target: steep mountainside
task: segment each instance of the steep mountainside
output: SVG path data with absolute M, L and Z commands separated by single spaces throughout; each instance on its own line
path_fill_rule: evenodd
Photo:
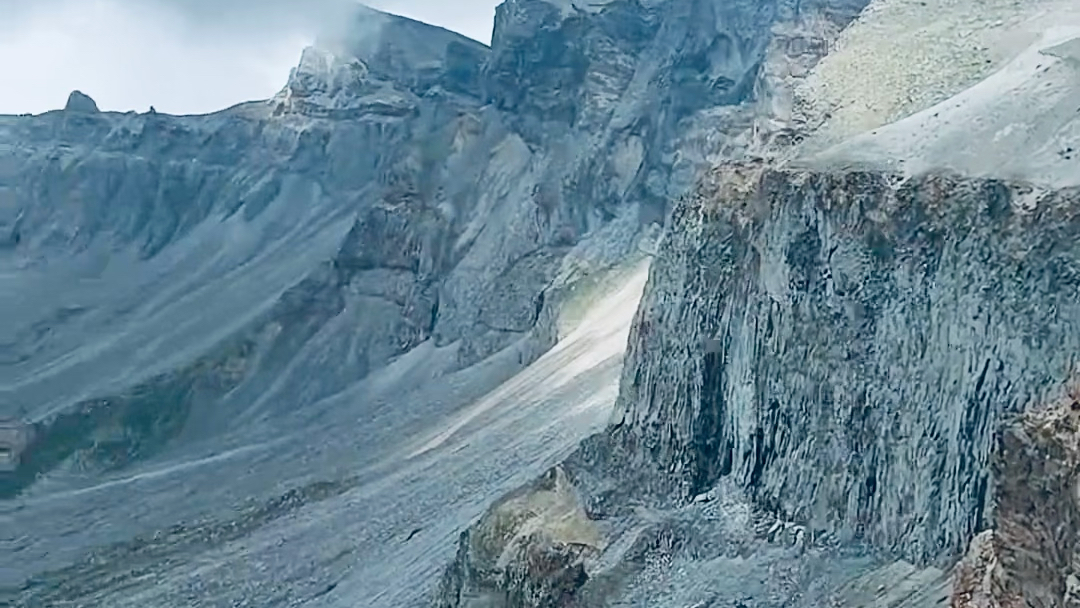
M 615 411 L 606 431 L 584 441 L 576 453 L 533 482 L 499 500 L 459 539 L 457 555 L 442 577 L 437 606 L 462 606 L 1073 606 L 1078 598 L 1076 500 L 1075 340 L 1080 326 L 1078 223 L 1080 207 L 1078 144 L 1080 71 L 1074 57 L 1080 19 L 1072 3 L 914 3 L 886 0 L 873 3 L 794 93 L 794 148 L 775 147 L 766 159 L 720 164 L 673 211 L 630 335 Z M 957 66 L 955 51 L 981 22 L 993 61 Z M 941 34 L 906 57 L 871 52 Z M 1000 29 L 1020 25 L 1018 39 Z
M 599 310 L 624 310 L 635 303 L 636 261 L 647 256 L 672 201 L 691 187 L 701 167 L 791 138 L 792 84 L 807 74 L 864 0 L 603 2 L 584 5 L 512 0 L 499 7 L 491 48 L 413 21 L 359 9 L 353 27 L 305 52 L 280 95 L 203 116 L 101 113 L 87 96 L 74 93 L 64 111 L 0 119 L 0 412 L 32 423 L 34 434 L 15 471 L 0 478 L 0 517 L 14 550 L 0 558 L 0 585 L 24 585 L 16 596 L 26 605 L 285 604 L 311 592 L 307 601 L 407 605 L 430 592 L 455 533 L 498 494 L 547 468 L 603 419 L 612 401 L 628 316 L 598 337 L 576 323 Z M 309 523 L 319 511 L 327 531 Z M 213 580 L 245 581 L 223 589 Z M 610 291 L 615 303 L 595 303 Z
M 662 221 L 669 200 L 685 189 L 712 152 L 751 145 L 758 113 L 749 105 L 775 22 L 794 9 L 779 3 L 678 2 L 655 6 L 619 1 L 592 11 L 563 11 L 541 0 L 522 0 L 501 6 L 492 50 L 425 25 L 364 10 L 353 35 L 307 51 L 279 97 L 200 117 L 101 113 L 76 99 L 65 111 L 0 119 L 3 160 L 3 316 L 2 414 L 19 413 L 43 425 L 33 468 L 7 487 L 8 495 L 74 454 L 111 463 L 148 455 L 183 432 L 194 437 L 297 408 L 337 392 L 425 340 L 458 345 L 458 367 L 468 366 L 530 334 L 535 344 L 527 359 L 550 347 L 554 338 L 547 310 L 582 272 L 609 266 L 633 252 L 642 227 Z M 858 3 L 799 8 L 817 20 L 838 20 L 826 34 L 853 16 Z
M 508 0 L 498 8 L 491 48 L 416 22 L 360 8 L 345 33 L 306 50 L 279 95 L 205 116 L 106 113 L 78 92 L 60 112 L 0 119 L 0 417 L 21 445 L 0 476 L 0 601 L 27 606 L 438 606 L 446 608 L 890 606 L 1073 606 L 1080 594 L 1075 358 L 1080 280 L 1079 14 L 1071 1 L 861 0 Z

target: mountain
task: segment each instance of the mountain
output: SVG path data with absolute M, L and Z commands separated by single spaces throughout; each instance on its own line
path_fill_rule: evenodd
M 617 400 L 609 426 L 548 472 L 497 501 L 459 540 L 458 553 L 442 578 L 438 605 L 574 606 L 1072 606 L 1080 598 L 1075 468 L 1079 423 L 1073 342 L 1080 319 L 1076 279 L 1080 161 L 1073 152 L 1078 134 L 1080 12 L 1068 3 L 881 2 L 872 2 L 794 92 L 799 144 L 768 159 L 723 162 L 705 174 L 693 194 L 675 205 L 631 332 Z
M 0 417 L 20 440 L 14 471 L 0 472 L 0 516 L 13 549 L 0 558 L 0 583 L 16 605 L 161 606 L 789 606 L 1070 605 L 1076 595 L 1076 421 L 1070 385 L 1076 285 L 1076 56 L 1080 17 L 1066 1 L 852 0 L 508 0 L 498 8 L 491 48 L 438 28 L 360 8 L 344 33 L 307 49 L 278 96 L 204 116 L 101 113 L 87 96 L 73 92 L 64 111 L 0 119 L 0 319 Z
M 643 272 L 670 205 L 714 160 L 743 154 L 787 133 L 783 80 L 813 64 L 862 2 L 610 2 L 584 6 L 520 0 L 499 7 L 491 48 L 414 21 L 358 8 L 352 27 L 306 51 L 278 96 L 202 116 L 100 112 L 87 96 L 75 92 L 65 109 L 36 116 L 0 117 L 0 317 L 0 415 L 19 417 L 34 437 L 2 480 L 2 514 L 18 530 L 2 584 L 26 584 L 18 596 L 24 603 L 161 604 L 247 601 L 269 606 L 331 585 L 380 605 L 406 605 L 432 590 L 458 530 L 500 494 L 558 461 L 581 437 L 601 429 L 617 385 L 618 365 Z M 249 551 L 241 560 L 222 555 L 267 533 L 293 537 L 286 551 L 314 554 L 289 560 L 270 542 L 261 571 Z M 337 535 L 316 541 L 293 520 L 315 508 L 338 509 Z M 215 580 L 245 580 L 229 589 L 189 578 L 205 557 Z M 493 416 L 518 420 L 516 434 L 491 421 Z M 157 571 L 154 586 L 132 576 Z M 387 539 L 412 537 L 403 550 Z

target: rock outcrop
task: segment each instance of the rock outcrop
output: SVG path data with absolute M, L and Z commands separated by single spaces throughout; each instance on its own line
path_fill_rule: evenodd
M 1040 394 L 1063 382 L 1072 364 L 1080 312 L 1074 296 L 1080 254 L 1074 247 L 1080 192 L 944 174 L 907 177 L 885 173 L 770 167 L 761 161 L 722 166 L 674 211 L 633 328 L 618 401 L 609 432 L 589 440 L 566 464 L 592 516 L 601 520 L 626 518 L 630 501 L 647 500 L 663 509 L 678 508 L 724 481 L 745 492 L 753 509 L 799 525 L 810 544 L 835 543 L 901 558 L 918 567 L 949 564 L 979 531 L 1009 519 L 994 535 L 1002 569 L 1017 568 L 1019 580 L 1059 592 L 1068 571 L 1070 545 L 1052 534 L 1073 535 L 1071 493 L 1044 526 L 1025 519 L 1069 484 L 1075 471 L 1064 448 L 1047 446 L 1035 456 L 995 458 L 997 429 Z M 1005 435 L 1009 455 L 1024 451 L 1016 433 Z M 1060 472 L 1013 470 L 1037 462 Z M 1053 486 L 1053 492 L 1033 491 L 1032 481 Z
M 627 259 L 663 220 L 670 202 L 714 155 L 750 150 L 777 127 L 767 121 L 760 75 L 769 56 L 811 62 L 862 3 L 850 0 L 813 3 L 621 2 L 568 12 L 542 0 L 515 0 L 500 7 L 492 49 L 440 29 L 362 9 L 351 32 L 307 50 L 279 96 L 202 117 L 73 112 L 0 119 L 0 233 L 5 296 L 0 378 L 9 409 L 23 408 L 40 429 L 35 449 L 49 453 L 4 490 L 10 496 L 55 466 L 120 441 L 125 458 L 106 460 L 110 467 L 151 455 L 182 435 L 196 439 L 330 396 L 426 340 L 457 348 L 459 369 L 526 339 L 527 363 L 555 341 L 554 311 L 574 280 Z M 199 372 L 231 359 L 230 381 L 203 393 Z M 69 304 L 53 302 L 58 284 L 102 285 L 68 293 Z M 778 48 L 771 31 L 782 19 L 788 32 Z M 819 36 L 819 43 L 794 44 L 800 36 Z M 137 405 L 101 410 L 114 401 Z
M 1075 95 L 1080 88 L 1073 59 L 1078 14 L 1070 3 L 908 3 L 885 0 L 873 3 L 817 69 L 787 56 L 766 61 L 758 88 L 767 91 L 773 128 L 759 160 L 721 163 L 672 212 L 632 331 L 615 411 L 607 432 L 590 438 L 562 464 L 608 549 L 586 563 L 587 580 L 575 595 L 575 605 L 717 605 L 1064 606 L 1073 601 L 1074 498 L 1066 499 L 1075 475 L 1068 417 L 1032 407 L 1072 377 L 1080 315 L 1076 294 L 1078 208 Z M 910 59 L 874 50 L 916 44 Z M 971 43 L 972 27 L 986 46 L 966 48 L 960 63 L 954 50 Z M 856 98 L 844 79 L 860 79 Z M 783 22 L 774 28 L 774 41 L 783 39 Z M 727 527 L 742 518 L 742 533 Z
M 138 514 L 140 533 L 230 506 L 238 495 L 174 481 L 177 470 L 203 484 L 234 478 L 244 498 L 266 502 L 236 523 L 199 523 L 99 552 L 113 561 L 72 564 L 84 549 L 132 537 L 103 523 L 56 535 L 12 506 L 28 532 L 20 541 L 19 573 L 53 572 L 20 591 L 26 603 L 188 601 L 291 606 L 295 589 L 244 552 L 261 550 L 296 580 L 320 581 L 308 599 L 326 598 L 348 585 L 318 577 L 348 559 L 319 553 L 344 541 L 290 517 L 316 503 L 368 548 L 366 576 L 340 602 L 414 603 L 422 589 L 371 591 L 382 559 L 402 583 L 434 582 L 435 558 L 452 557 L 434 597 L 441 608 L 651 605 L 706 606 L 1072 606 L 1077 594 L 1076 422 L 1072 402 L 1046 398 L 1073 374 L 1080 315 L 1080 192 L 1076 188 L 1076 33 L 1062 29 L 999 64 L 977 52 L 942 79 L 928 51 L 914 67 L 877 54 L 858 62 L 860 39 L 882 14 L 913 15 L 908 5 L 872 11 L 844 38 L 865 0 L 508 1 L 499 7 L 491 48 L 424 24 L 359 8 L 350 32 L 307 49 L 277 96 L 200 117 L 104 113 L 78 93 L 63 111 L 0 119 L 0 413 L 32 421 L 17 467 L 0 478 L 1 508 L 26 500 L 53 516 L 72 512 L 58 496 L 85 496 L 98 523 L 128 519 L 128 486 L 162 488 Z M 526 417 L 501 418 L 498 432 L 478 432 L 498 404 L 517 400 L 527 409 L 613 395 L 559 368 L 620 331 L 611 327 L 548 353 L 527 379 L 490 391 L 563 338 L 563 314 L 599 273 L 643 255 L 653 258 L 649 284 L 635 319 L 611 425 L 537 480 L 497 501 L 463 534 L 457 522 L 476 516 L 516 462 L 468 444 L 511 434 Z M 234 554 L 207 567 L 272 584 L 197 588 L 178 563 L 228 545 Z M 844 97 L 843 76 L 865 64 L 870 90 L 903 91 L 929 81 L 935 90 L 861 110 Z M 305 558 L 234 545 L 273 521 L 276 543 L 306 526 Z M 532 476 L 567 454 L 564 437 L 514 452 Z M 258 462 L 311 492 L 283 493 L 252 473 Z M 896 30 L 898 44 L 937 31 L 906 20 Z M 168 584 L 151 591 L 138 572 L 175 573 Z M 441 486 L 437 458 L 453 461 L 453 491 Z M 429 517 L 398 540 L 396 529 L 421 510 Z M 593 365 L 614 375 L 619 358 L 607 350 Z M 332 470 L 330 483 L 311 479 L 310 462 Z M 815 71 L 839 38 L 844 45 Z
M 996 606 L 1068 607 L 1080 605 L 1080 558 L 1078 532 L 1080 528 L 1080 496 L 1077 492 L 1080 479 L 1080 403 L 1074 380 L 1066 395 L 1056 398 L 1047 405 L 1034 405 L 1002 427 L 991 463 L 995 481 L 993 529 L 980 534 L 973 542 L 958 574 L 953 599 L 955 607 Z
M 76 90 L 70 94 L 64 109 L 69 112 L 96 113 L 100 111 L 95 101 L 83 92 Z
M 591 281 L 606 269 L 649 254 L 672 201 L 692 186 L 701 167 L 763 147 L 786 130 L 784 91 L 858 12 L 865 0 L 726 2 L 718 0 L 620 1 L 577 6 L 534 0 L 513 0 L 500 7 L 491 49 L 441 29 L 361 9 L 346 33 L 307 50 L 278 96 L 204 116 L 68 111 L 0 119 L 0 336 L 0 415 L 18 414 L 34 425 L 35 437 L 17 471 L 0 478 L 1 508 L 31 500 L 50 513 L 68 513 L 50 497 L 65 491 L 88 492 L 96 518 L 126 517 L 128 484 L 168 485 L 136 525 L 82 527 L 61 538 L 29 521 L 27 547 L 4 576 L 61 567 L 91 547 L 193 517 L 237 499 L 273 499 L 279 479 L 194 494 L 172 482 L 171 472 L 227 466 L 285 438 L 312 432 L 321 448 L 327 419 L 347 420 L 373 456 L 393 442 L 362 424 L 390 427 L 422 416 L 370 387 L 397 386 L 393 370 L 431 356 L 410 390 L 442 375 L 454 400 L 438 404 L 445 416 L 492 388 L 543 353 L 560 338 L 563 303 L 579 304 Z M 298 484 L 310 482 L 305 441 L 290 438 L 289 450 L 270 458 Z M 32 588 L 28 596 L 64 602 L 106 592 L 89 584 L 82 591 Z
M 452 607 L 478 604 L 554 608 L 567 605 L 588 579 L 583 561 L 603 550 L 599 533 L 574 494 L 574 490 L 561 468 L 554 468 L 535 483 L 507 496 L 491 507 L 477 525 L 462 533 L 457 560 L 444 576 L 438 594 L 440 606 Z
M 720 169 L 698 197 L 674 211 L 672 230 L 653 267 L 653 287 L 644 299 L 632 337 L 613 436 L 656 459 L 690 495 L 706 490 L 720 477 L 733 474 L 764 505 L 848 540 L 861 539 L 921 563 L 959 552 L 983 524 L 988 504 L 994 431 L 1005 414 L 1017 411 L 1036 394 L 1062 379 L 1072 357 L 1068 340 L 1080 320 L 1080 310 L 1071 296 L 1077 253 L 1071 248 L 1078 192 L 943 175 L 904 178 L 886 174 L 777 171 L 742 165 Z M 703 348 L 707 339 L 720 342 L 714 353 Z

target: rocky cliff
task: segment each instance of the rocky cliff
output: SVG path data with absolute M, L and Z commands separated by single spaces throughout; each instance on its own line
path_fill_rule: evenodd
M 554 463 L 611 403 L 617 355 L 594 350 L 626 328 L 572 335 L 567 310 L 593 307 L 591 292 L 611 270 L 648 255 L 672 200 L 691 187 L 701 167 L 787 137 L 791 80 L 800 78 L 864 4 L 861 0 L 738 2 L 712 0 L 620 1 L 583 4 L 514 0 L 499 8 L 491 47 L 412 21 L 361 9 L 346 32 L 306 51 L 280 94 L 204 116 L 101 112 L 85 94 L 73 94 L 64 110 L 0 120 L 0 410 L 33 423 L 36 433 L 17 470 L 2 479 L 2 512 L 21 532 L 12 536 L 17 559 L 0 567 L 6 585 L 49 571 L 20 591 L 23 603 L 99 602 L 250 601 L 274 606 L 287 579 L 304 588 L 362 566 L 357 593 L 384 605 L 400 605 L 424 590 L 398 579 L 429 580 L 451 544 L 438 536 L 477 515 L 490 496 Z M 281 545 L 263 544 L 281 568 L 252 571 L 251 557 L 210 561 L 251 584 L 227 589 L 194 588 L 174 564 L 195 564 L 191 554 L 247 541 L 239 531 L 286 521 L 310 500 L 330 503 L 377 563 L 316 555 L 308 562 L 283 561 Z M 482 432 L 515 457 L 481 460 L 461 437 L 492 416 L 541 416 L 551 415 L 535 433 Z M 174 582 L 123 594 L 100 581 L 146 570 L 175 573 Z M 417 523 L 432 534 L 393 552 L 380 535 Z M 428 485 L 385 481 L 420 466 L 431 467 Z M 523 372 L 514 374 L 568 335 L 580 337 Z M 540 392 L 523 398 L 520 387 L 487 394 L 507 379 Z M 374 502 L 360 509 L 342 506 L 360 493 Z M 617 289 L 620 308 L 636 296 Z M 322 539 L 315 553 L 344 540 Z M 327 560 L 315 575 L 303 568 Z
M 1041 191 L 1029 185 L 933 175 L 905 180 L 888 174 L 771 172 L 736 165 L 695 203 L 677 209 L 671 234 L 653 267 L 654 288 L 646 294 L 632 338 L 613 435 L 651 455 L 690 496 L 705 491 L 722 476 L 731 475 L 753 491 L 757 501 L 819 530 L 839 533 L 843 540 L 862 539 L 921 563 L 963 549 L 986 515 L 993 434 L 1003 418 L 1066 378 L 1073 357 L 1068 342 L 1079 320 L 1074 298 L 1075 253 L 1071 248 L 1077 191 Z
M 588 542 L 566 539 L 540 506 L 511 525 L 501 516 L 509 506 L 500 500 L 459 542 L 459 554 L 442 579 L 439 606 L 945 606 L 1066 606 L 1075 601 L 1075 496 L 1066 497 L 1075 482 L 1071 399 L 1055 398 L 1073 381 L 1077 327 L 1077 163 L 1069 150 L 1076 140 L 1074 28 L 1041 29 L 1055 16 L 1058 24 L 1075 23 L 1075 7 L 1046 1 L 1030 12 L 1010 4 L 1006 20 L 1031 38 L 987 64 L 943 67 L 966 75 L 940 84 L 945 91 L 903 91 L 932 101 L 850 98 L 840 89 L 806 99 L 808 87 L 841 86 L 836 73 L 857 64 L 888 69 L 866 73 L 868 87 L 918 87 L 949 61 L 953 40 L 920 48 L 914 62 L 873 54 L 859 39 L 883 46 L 929 34 L 942 23 L 969 24 L 1003 16 L 1001 6 L 984 15 L 971 4 L 953 3 L 922 15 L 900 1 L 873 4 L 809 79 L 795 84 L 793 147 L 762 160 L 720 164 L 673 211 L 632 329 L 615 411 L 606 432 L 590 438 L 556 470 L 583 514 L 576 529 L 589 531 Z M 485 562 L 491 546 L 478 541 L 497 531 L 502 555 L 545 555 L 546 561 Z M 833 146 L 831 138 L 857 121 L 872 129 Z M 877 104 L 913 112 L 884 119 Z
M 556 339 L 550 320 L 566 286 L 595 269 L 609 267 L 637 251 L 637 237 L 662 222 L 669 201 L 688 186 L 708 154 L 752 131 L 753 113 L 738 109 L 744 119 L 705 127 L 710 115 L 750 100 L 778 6 L 755 3 L 724 9 L 708 1 L 649 6 L 627 1 L 569 13 L 540 0 L 510 2 L 501 8 L 491 49 L 437 28 L 364 10 L 346 34 L 307 50 L 278 97 L 199 117 L 102 113 L 81 93 L 63 111 L 0 120 L 4 300 L 3 407 L 40 423 L 39 455 L 4 492 L 9 496 L 73 455 L 86 466 L 115 465 L 149 456 L 181 435 L 198 438 L 333 395 L 426 340 L 457 347 L 457 368 L 466 367 L 529 336 L 527 363 Z
M 413 21 L 360 9 L 351 27 L 307 50 L 276 97 L 197 117 L 102 112 L 80 92 L 59 112 L 0 120 L 0 414 L 32 421 L 34 439 L 0 483 L 7 560 L 0 560 L 0 599 L 29 606 L 263 605 L 504 607 L 607 606 L 793 606 L 1070 605 L 1076 595 L 1075 420 L 1062 388 L 1075 371 L 1077 193 L 1075 8 L 1058 0 L 1019 4 L 878 0 L 853 23 L 863 0 L 639 0 L 591 1 L 509 0 L 499 7 L 491 48 Z M 642 258 L 651 258 L 648 286 L 628 330 L 644 279 Z M 989 32 L 969 49 L 975 25 Z
M 591 439 L 566 463 L 587 512 L 612 535 L 596 543 L 617 545 L 634 515 L 627 505 L 643 500 L 665 510 L 710 499 L 718 483 L 745 496 L 747 506 L 762 517 L 796 526 L 793 539 L 811 546 L 855 547 L 924 568 L 947 566 L 978 532 L 994 525 L 995 483 L 1029 483 L 1031 476 L 993 470 L 998 428 L 1030 402 L 1067 380 L 1075 358 L 1067 338 L 1075 333 L 1080 316 L 1075 297 L 1078 192 L 939 174 L 907 179 L 886 173 L 777 170 L 756 163 L 725 166 L 673 212 L 670 230 L 653 263 L 649 284 L 633 326 L 616 409 L 608 433 Z M 1028 552 L 1050 551 L 1057 540 L 1033 537 Z M 807 591 L 808 577 L 791 588 L 788 602 Z M 825 548 L 817 558 L 843 560 Z M 834 574 L 830 584 L 839 588 L 845 577 Z

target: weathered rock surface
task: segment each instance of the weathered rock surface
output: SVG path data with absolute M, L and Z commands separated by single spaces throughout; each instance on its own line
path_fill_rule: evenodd
M 954 608 L 997 608 L 1001 606 L 1024 605 L 1017 596 L 1007 597 L 1001 582 L 1002 574 L 999 561 L 994 544 L 994 530 L 986 530 L 975 536 L 962 560 L 957 564 L 950 605 Z
M 563 470 L 556 466 L 535 483 L 507 496 L 496 503 L 474 527 L 463 532 L 459 541 L 458 558 L 444 576 L 438 594 L 440 606 L 508 605 L 552 608 L 567 605 L 587 581 L 584 559 L 602 550 L 599 534 L 587 516 Z
M 635 254 L 644 227 L 659 225 L 671 199 L 690 186 L 698 169 L 716 155 L 751 149 L 784 123 L 768 100 L 782 96 L 775 74 L 762 81 L 762 65 L 811 64 L 863 3 L 852 0 L 813 3 L 683 1 L 649 5 L 626 1 L 568 13 L 540 0 L 516 0 L 501 6 L 492 49 L 413 21 L 361 9 L 354 32 L 307 50 L 279 96 L 202 117 L 91 113 L 83 96 L 73 95 L 68 111 L 0 120 L 0 283 L 0 307 L 7 322 L 0 337 L 0 406 L 39 424 L 32 463 L 3 484 L 8 497 L 61 464 L 109 470 L 153 455 L 178 438 L 199 439 L 331 396 L 426 340 L 457 348 L 459 368 L 471 365 L 527 337 L 530 360 L 554 343 L 553 312 L 574 280 Z M 785 34 L 773 37 L 774 25 L 783 22 Z
M 941 570 L 965 551 L 974 535 L 1006 517 L 1022 523 L 1036 511 L 1036 504 L 1002 505 L 1001 484 L 1021 484 L 1011 496 L 1040 504 L 1061 492 L 1031 491 L 1030 482 L 1065 488 L 1075 472 L 1067 454 L 1023 458 L 1063 472 L 1012 470 L 1022 462 L 994 460 L 997 428 L 1039 395 L 1061 384 L 1070 370 L 1080 316 L 1076 294 L 1080 252 L 1075 248 L 1080 192 L 944 174 L 906 177 L 879 172 L 824 172 L 749 162 L 721 167 L 674 211 L 632 331 L 616 409 L 608 433 L 591 439 L 566 464 L 592 516 L 620 522 L 633 516 L 628 504 L 643 500 L 665 512 L 707 494 L 720 481 L 745 491 L 751 510 L 794 523 L 819 559 L 847 565 L 818 581 L 839 591 L 862 570 L 826 547 L 862 547 L 866 556 L 907 560 L 918 575 L 879 574 L 883 593 L 897 584 L 896 601 L 923 592 L 925 601 L 946 602 L 950 591 Z M 1069 546 L 1040 525 L 1016 523 L 1027 532 L 1006 533 L 1028 549 L 1013 552 L 1048 568 L 1021 579 L 1056 589 L 1063 584 Z M 1045 524 L 1072 539 L 1071 499 Z M 842 605 L 860 605 L 860 593 L 850 591 Z M 808 601 L 813 587 L 805 580 L 797 585 Z
M 631 341 L 613 436 L 656 458 L 690 494 L 705 490 L 721 476 L 734 475 L 765 505 L 847 540 L 862 539 L 921 563 L 960 552 L 982 524 L 986 512 L 994 431 L 1001 419 L 1063 379 L 1071 357 L 1068 341 L 1080 319 L 1080 307 L 1073 296 L 1077 252 L 1073 250 L 1077 192 L 942 175 L 905 178 L 875 173 L 807 173 L 742 165 L 720 170 L 701 194 L 675 211 L 669 239 L 660 250 Z M 714 353 L 705 350 L 706 340 L 720 341 Z
M 34 117 L 0 117 L 0 413 L 35 421 L 35 440 L 1 483 L 0 520 L 14 549 L 0 561 L 0 585 L 27 580 L 11 597 L 26 605 L 417 605 L 431 599 L 444 607 L 602 606 L 1043 606 L 1074 604 L 1076 588 L 1075 485 L 1072 414 L 1027 410 L 1070 376 L 1076 348 L 1080 257 L 1073 153 L 1074 31 L 1020 44 L 1031 45 L 1007 65 L 1004 52 L 989 64 L 953 66 L 963 80 L 866 54 L 870 63 L 852 61 L 875 13 L 844 39 L 841 33 L 865 0 L 508 1 L 499 10 L 491 49 L 430 26 L 363 10 L 349 35 L 324 41 L 304 54 L 280 95 L 203 117 L 102 113 L 74 94 L 66 110 Z M 641 287 L 637 277 L 569 334 L 568 308 L 591 309 L 589 289 L 596 275 L 635 256 L 654 258 L 646 296 L 636 317 L 612 423 L 564 459 L 579 433 L 597 429 L 613 399 L 628 316 Z M 868 109 L 847 106 L 836 77 L 860 66 L 887 66 L 867 73 L 870 88 L 908 92 L 928 82 L 942 87 Z M 721 164 L 675 207 L 659 251 L 650 251 L 671 202 L 694 184 L 700 168 L 748 153 L 797 161 L 776 167 L 764 161 Z M 959 23 L 898 25 L 895 45 Z M 815 74 L 818 61 L 839 37 L 851 44 Z M 1006 69 L 937 106 L 926 107 L 981 79 L 1002 61 Z M 483 510 L 499 494 L 547 469 L 541 478 Z M 806 107 L 808 91 L 825 91 L 822 106 Z M 920 53 L 916 64 L 932 68 L 941 57 Z M 882 128 L 850 139 L 859 124 Z
M 1080 404 L 1074 381 L 1068 394 L 1057 398 L 1046 405 L 1036 404 L 1002 427 L 991 463 L 995 481 L 993 529 L 985 532 L 974 540 L 957 579 L 953 602 L 955 606 L 1020 606 L 1063 607 L 1080 605 L 1080 581 L 1077 570 L 1080 560 L 1078 537 L 1080 530 L 1080 497 L 1077 493 L 1080 469 Z
M 555 378 L 536 401 L 563 417 L 516 437 L 491 431 L 515 455 L 478 465 L 472 448 L 451 456 L 445 440 L 476 426 L 452 418 L 567 335 L 564 304 L 589 309 L 589 283 L 607 269 L 646 254 L 672 200 L 691 186 L 701 166 L 763 145 L 785 129 L 779 89 L 787 65 L 811 65 L 863 0 L 817 2 L 623 1 L 579 7 L 515 0 L 500 9 L 492 48 L 416 22 L 362 10 L 349 33 L 307 50 L 279 96 L 201 117 L 60 110 L 33 117 L 0 117 L 0 395 L 0 412 L 33 421 L 37 432 L 23 465 L 3 479 L 0 515 L 19 529 L 16 560 L 0 565 L 5 583 L 50 569 L 60 573 L 21 595 L 25 602 L 170 603 L 181 597 L 275 605 L 289 576 L 316 576 L 263 545 L 282 573 L 269 585 L 232 540 L 197 545 L 199 551 L 233 551 L 212 563 L 250 584 L 213 591 L 171 583 L 124 593 L 94 581 L 118 569 L 168 571 L 193 549 L 127 549 L 105 570 L 67 568 L 89 549 L 210 516 L 226 522 L 236 501 L 276 500 L 283 488 L 423 462 L 456 462 L 426 485 L 395 487 L 373 473 L 354 491 L 384 502 L 349 511 L 369 524 L 341 521 L 364 547 L 381 547 L 380 525 L 417 517 L 439 531 L 474 517 L 495 488 L 542 471 L 585 430 L 613 397 L 617 355 L 593 353 L 592 338 L 554 356 L 574 370 L 529 369 Z M 395 551 L 377 550 L 398 577 L 424 581 L 439 561 L 439 538 L 427 538 Z M 395 606 L 422 588 L 378 588 L 386 573 L 381 562 L 354 576 L 354 593 Z M 483 421 L 522 399 L 504 391 L 475 414 Z M 388 496 L 407 496 L 434 515 L 388 510 Z M 430 451 L 401 446 L 405 431 L 432 438 Z M 473 490 L 465 498 L 443 485 L 463 478 Z M 329 561 L 318 578 L 330 577 L 352 561 Z M 131 491 L 144 497 L 133 509 Z
M 94 113 L 99 112 L 99 108 L 94 100 L 86 94 L 76 90 L 70 94 L 64 109 L 70 112 L 81 112 Z
M 1074 279 L 1080 256 L 1075 247 L 1078 209 L 1075 98 L 1080 89 L 1074 58 L 1080 16 L 1069 2 L 910 2 L 883 0 L 873 3 L 818 67 L 787 58 L 766 61 L 758 90 L 767 90 L 773 129 L 759 162 L 721 164 L 673 212 L 632 332 L 615 412 L 607 432 L 590 438 L 562 464 L 608 549 L 586 564 L 587 581 L 575 595 L 576 606 L 658 605 L 957 606 L 1068 605 L 1072 596 L 1073 501 L 1062 498 L 1076 471 L 1062 430 L 1052 442 L 1029 439 L 1041 409 L 1028 409 L 1071 377 L 1080 312 Z M 654 535 L 665 529 L 663 550 L 651 557 L 619 548 Z M 717 523 L 701 513 L 723 495 L 729 495 Z M 718 546 L 745 557 L 736 568 Z M 750 584 L 760 571 L 771 586 Z M 722 530 L 743 518 L 743 531 Z M 671 531 L 686 516 L 695 525 Z
M 525 338 L 532 342 L 522 362 L 533 359 L 555 341 L 554 312 L 572 282 L 635 254 L 643 229 L 662 221 L 669 200 L 687 187 L 710 153 L 751 129 L 746 121 L 698 132 L 708 112 L 749 100 L 777 6 L 752 3 L 723 12 L 711 2 L 681 2 L 660 8 L 619 1 L 599 11 L 565 16 L 541 0 L 523 0 L 501 8 L 493 49 L 416 22 L 361 9 L 351 32 L 307 50 L 279 96 L 199 118 L 69 111 L 0 119 L 0 310 L 7 320 L 0 336 L 0 407 L 39 423 L 39 454 L 3 491 L 9 496 L 64 462 L 109 469 L 152 456 L 178 438 L 199 439 L 332 396 L 424 341 L 457 348 L 458 367 L 467 367 Z M 70 110 L 88 105 L 77 95 Z

